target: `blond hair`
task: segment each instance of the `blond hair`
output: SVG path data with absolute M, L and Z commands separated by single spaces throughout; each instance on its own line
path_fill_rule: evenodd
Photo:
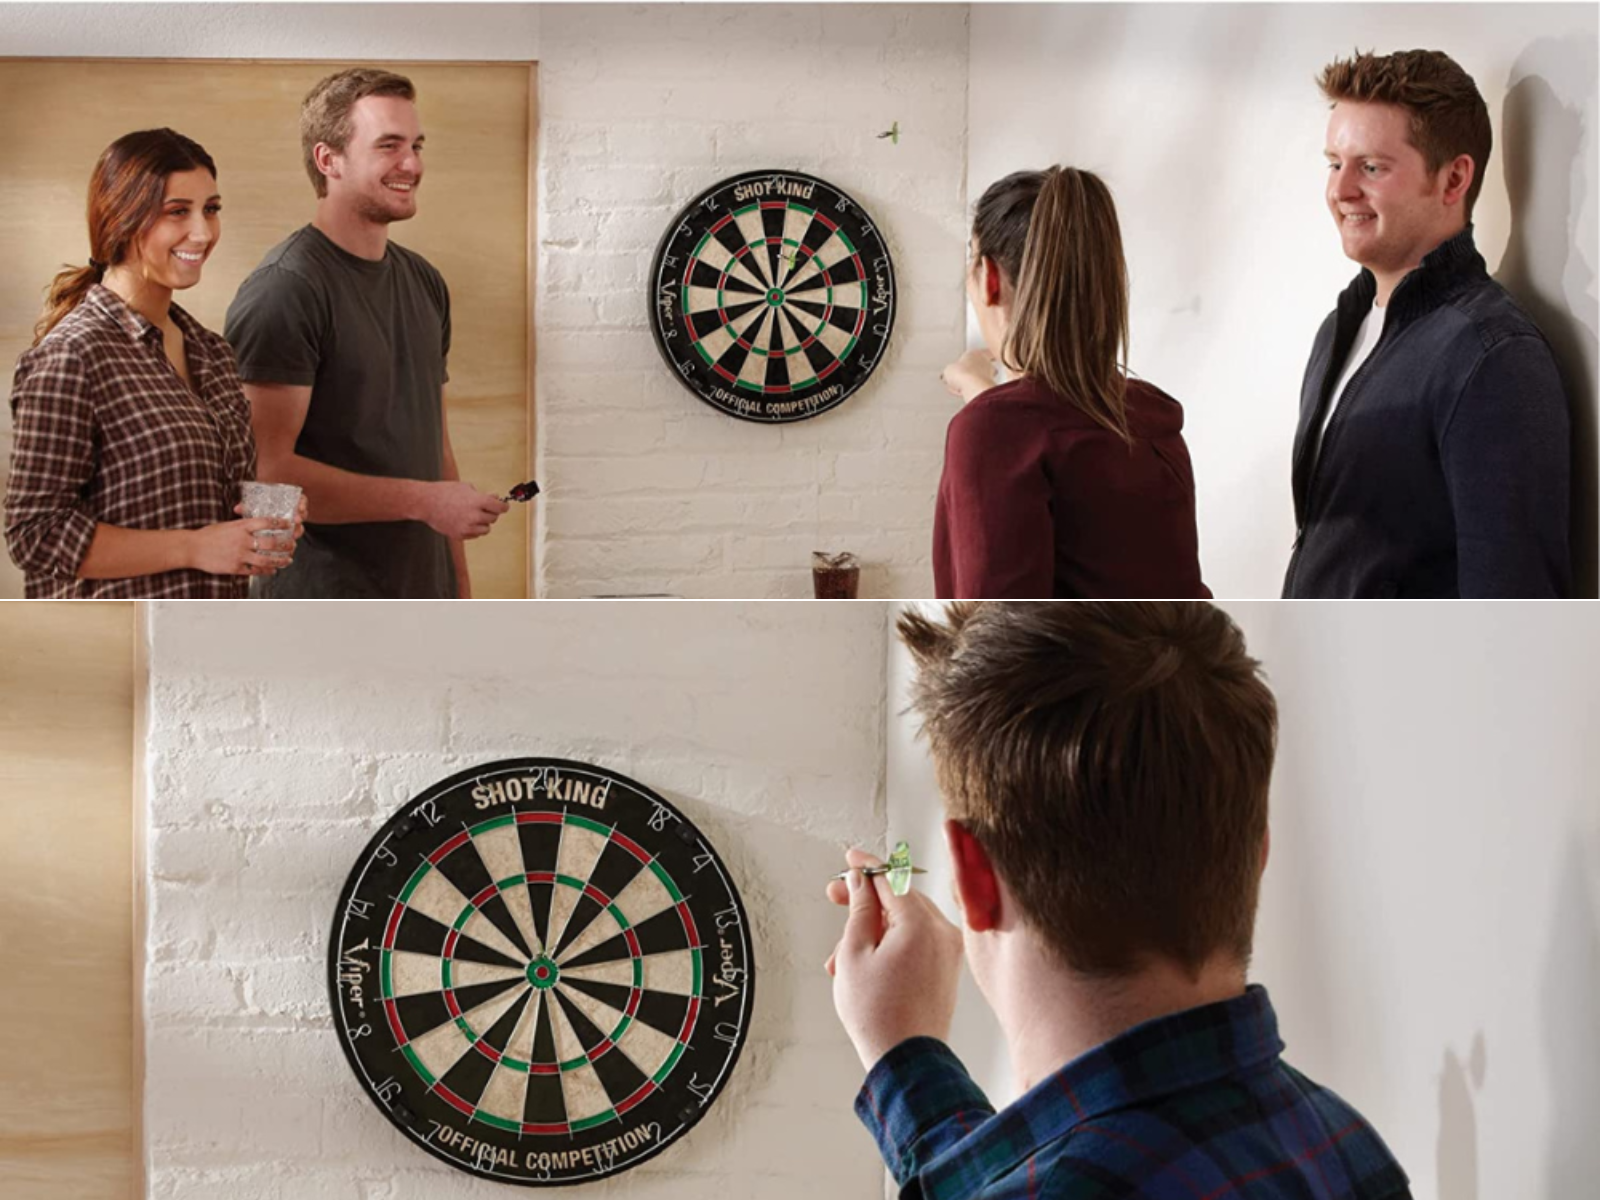
M 380 95 L 396 96 L 415 101 L 415 86 L 405 77 L 385 70 L 370 68 L 352 68 L 324 78 L 315 85 L 302 101 L 300 131 L 304 164 L 317 196 L 321 198 L 327 195 L 327 181 L 315 162 L 315 146 L 325 144 L 343 154 L 354 131 L 350 113 L 356 103 L 367 96 Z

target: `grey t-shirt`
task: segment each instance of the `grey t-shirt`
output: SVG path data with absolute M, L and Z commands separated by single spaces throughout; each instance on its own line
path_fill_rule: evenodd
M 274 247 L 241 286 L 226 315 L 225 336 L 235 350 L 242 381 L 312 387 L 309 409 L 295 448 L 298 455 L 360 474 L 432 481 L 443 477 L 442 390 L 451 335 L 448 291 L 441 275 L 419 255 L 390 242 L 382 261 L 374 262 L 346 252 L 310 224 Z M 453 598 L 457 589 L 448 540 L 419 521 L 318 525 L 314 511 L 291 566 L 257 582 L 259 595 L 271 597 Z

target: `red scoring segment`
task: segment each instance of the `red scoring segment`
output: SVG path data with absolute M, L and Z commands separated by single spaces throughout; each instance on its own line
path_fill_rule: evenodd
M 689 948 L 701 949 L 697 929 L 685 900 L 675 906 L 685 930 Z M 392 999 L 383 1001 L 386 1017 L 399 1047 L 408 1044 L 410 1040 L 400 1023 L 395 1003 Z M 689 997 L 685 1019 L 676 1040 L 686 1045 L 696 1020 L 699 1004 L 697 997 Z M 643 863 L 648 864 L 650 857 L 644 849 L 630 839 L 613 831 L 613 837 Z M 443 991 L 443 998 L 453 1019 L 465 1019 L 453 986 Z M 633 927 L 621 931 L 633 959 L 645 957 Z M 624 1015 L 628 1018 L 634 1018 L 642 1001 L 643 989 L 631 987 Z M 441 952 L 441 957 L 452 960 L 461 936 L 457 930 L 450 930 Z M 480 1035 L 472 1044 L 475 1049 L 497 1064 L 503 1056 L 486 1043 Z M 608 1037 L 585 1054 L 592 1063 L 609 1051 L 616 1044 Z M 385 936 L 385 948 L 393 951 L 392 933 L 397 930 L 402 906 L 397 906 Z M 525 878 L 528 883 L 555 883 L 556 875 L 551 872 L 526 872 Z M 586 884 L 583 892 L 608 909 L 613 901 L 590 884 Z M 558 1065 L 529 1063 L 529 1071 L 536 1074 L 556 1074 L 559 1070 Z M 471 903 L 475 908 L 500 889 L 496 886 L 483 890 Z M 548 978 L 548 970 L 540 967 L 539 978 Z
M 712 363 L 712 369 L 730 383 L 737 383 L 739 378 L 719 363 Z M 826 227 L 832 235 L 838 231 L 837 225 L 819 212 L 814 214 L 814 220 Z M 825 379 L 840 367 L 840 362 L 836 359 L 815 375 L 818 381 Z M 865 308 L 859 311 L 851 337 L 859 337 L 865 322 Z M 714 224 L 709 232 L 712 236 L 735 219 L 728 213 Z M 858 254 L 852 253 L 850 260 L 857 270 L 858 278 L 865 280 L 864 267 Z M 817 255 L 815 250 L 802 246 L 795 253 L 804 256 L 800 263 L 808 262 Z M 686 266 L 682 284 L 689 285 L 696 259 L 691 257 Z M 825 288 L 831 289 L 833 283 L 828 267 L 819 265 Z M 730 262 L 738 260 L 750 253 L 752 247 L 748 244 L 730 256 Z M 729 274 L 728 268 L 723 267 L 718 283 L 718 293 L 724 290 Z M 736 336 L 735 342 L 748 352 L 755 348 L 743 336 Z M 804 350 L 817 340 L 814 333 L 809 333 L 798 348 Z M 729 325 L 730 321 L 724 308 L 719 304 L 717 311 L 722 324 Z M 763 388 L 770 393 L 789 393 L 792 389 L 787 386 Z M 763 202 L 761 208 L 787 208 L 784 202 Z M 834 306 L 827 302 L 822 319 L 825 323 L 833 312 Z M 782 244 L 782 237 L 767 237 L 765 244 Z
M 396 1001 L 385 998 L 382 1008 L 398 1048 L 411 1042 L 400 1021 Z M 628 1111 L 660 1089 L 654 1080 L 646 1080 L 636 1091 L 613 1107 L 618 1116 Z M 430 1090 L 469 1118 L 475 1117 L 475 1108 L 436 1079 Z M 675 1040 L 686 1047 L 697 1021 L 700 1000 L 690 995 L 681 1028 Z M 684 927 L 689 948 L 702 949 L 697 929 L 686 900 L 674 906 Z M 653 857 L 629 837 L 613 829 L 609 837 L 647 868 Z M 384 932 L 384 949 L 392 953 L 405 905 L 395 904 Z M 433 866 L 471 839 L 464 830 L 427 857 Z M 521 1124 L 524 1134 L 570 1134 L 570 1124 Z M 517 823 L 562 823 L 561 813 L 518 813 Z M 479 1035 L 472 1047 L 498 1065 L 504 1057 Z M 465 1018 L 452 986 L 442 992 L 448 1010 L 454 1019 Z M 624 1015 L 633 1020 L 642 1002 L 643 990 L 632 986 Z M 622 929 L 631 957 L 643 958 L 642 948 L 632 926 Z M 450 961 L 461 938 L 459 930 L 449 931 L 440 955 Z M 585 1054 L 592 1063 L 617 1045 L 608 1036 Z M 500 891 L 498 883 L 485 888 L 469 902 L 475 910 Z M 529 1073 L 541 1075 L 559 1074 L 560 1066 L 553 1063 L 528 1063 Z M 555 884 L 555 872 L 525 872 L 525 882 Z M 587 882 L 582 891 L 606 909 L 613 901 Z M 539 978 L 548 978 L 548 970 L 539 968 Z

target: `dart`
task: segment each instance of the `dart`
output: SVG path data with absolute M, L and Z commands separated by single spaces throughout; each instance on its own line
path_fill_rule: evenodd
M 897 119 L 892 125 L 890 129 L 877 135 L 878 140 L 886 139 L 890 139 L 894 145 L 898 143 L 900 133 Z
M 908 843 L 903 840 L 897 843 L 886 864 L 874 867 L 852 868 L 860 870 L 863 877 L 868 878 L 879 875 L 887 875 L 891 893 L 903 897 L 910 889 L 913 875 L 927 873 L 925 869 L 912 864 Z M 848 877 L 849 870 L 831 877 L 842 881 Z
M 536 481 L 530 480 L 514 486 L 507 495 L 500 497 L 503 502 L 524 502 L 529 501 L 539 494 L 541 490 Z

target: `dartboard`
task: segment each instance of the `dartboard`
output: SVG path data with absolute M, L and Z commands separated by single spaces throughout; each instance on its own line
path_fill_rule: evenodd
M 329 967 L 335 1024 L 347 1057 L 366 1092 L 393 1124 L 428 1152 L 478 1176 L 527 1185 L 580 1183 L 625 1170 L 660 1152 L 696 1124 L 727 1081 L 746 1037 L 751 1012 L 753 957 L 743 906 L 727 870 L 704 836 L 664 799 L 617 773 L 570 760 L 530 758 L 495 762 L 445 779 L 405 804 L 368 843 L 349 876 L 334 921 Z
M 723 412 L 752 421 L 776 423 L 806 419 L 839 405 L 863 384 L 882 357 L 892 328 L 895 304 L 894 272 L 883 237 L 865 211 L 841 190 L 822 180 L 796 172 L 770 171 L 744 174 L 720 182 L 687 205 L 662 239 L 652 264 L 652 328 L 661 354 L 691 392 Z

